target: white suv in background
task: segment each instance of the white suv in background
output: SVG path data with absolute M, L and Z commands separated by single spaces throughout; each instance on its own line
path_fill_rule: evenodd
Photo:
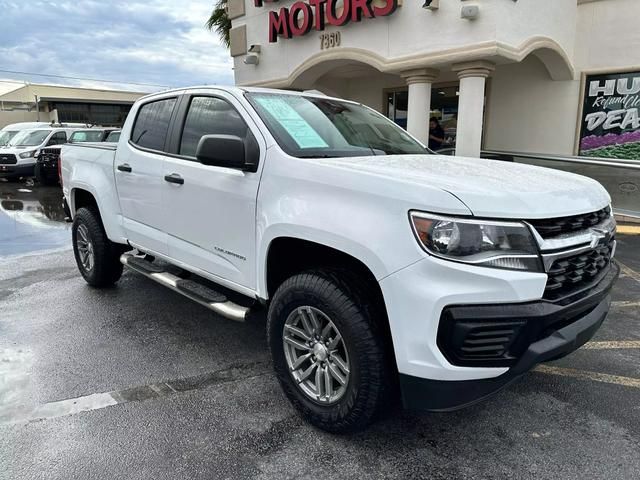
M 5 178 L 13 180 L 23 177 L 33 176 L 36 163 L 36 158 L 41 148 L 48 146 L 66 144 L 70 135 L 78 128 L 65 128 L 44 127 L 19 131 L 8 143 L 9 144 L 0 149 L 0 178 Z

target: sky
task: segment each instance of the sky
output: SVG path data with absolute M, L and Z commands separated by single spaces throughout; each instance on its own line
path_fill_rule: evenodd
M 232 62 L 227 49 L 221 45 L 216 34 L 203 27 L 213 7 L 213 0 L 67 0 L 0 0 L 0 71 L 0 79 L 24 80 L 32 82 L 139 91 L 154 91 L 180 86 L 233 83 Z M 90 80 L 73 80 L 11 73 L 7 71 L 113 80 L 116 84 Z M 125 82 L 153 84 L 160 86 L 131 85 Z

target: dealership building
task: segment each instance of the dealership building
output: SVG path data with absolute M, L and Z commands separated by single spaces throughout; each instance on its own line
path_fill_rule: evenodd
M 135 100 L 147 93 L 91 88 L 70 87 L 57 85 L 41 84 L 13 81 L 0 81 L 0 128 L 10 124 L 21 122 L 85 123 L 106 126 L 121 126 Z
M 640 159 L 640 29 L 636 28 L 640 12 L 639 0 L 228 0 L 228 13 L 232 20 L 231 48 L 237 85 L 262 86 L 302 90 L 318 90 L 326 94 L 351 99 L 369 105 L 402 126 L 424 143 L 428 141 L 430 116 L 438 118 L 445 132 L 444 147 L 451 146 L 459 155 L 478 156 L 481 150 L 626 159 Z

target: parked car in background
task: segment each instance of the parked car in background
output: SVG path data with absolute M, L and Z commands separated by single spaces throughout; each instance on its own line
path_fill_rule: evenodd
M 120 140 L 121 130 L 115 130 L 111 132 L 110 132 L 105 141 L 105 142 L 116 143 Z
M 44 122 L 22 122 L 8 125 L 4 127 L 0 130 L 0 147 L 6 146 L 17 133 L 23 130 L 29 129 L 40 128 L 45 128 L 51 126 L 51 124 Z
M 37 180 L 43 185 L 54 185 L 59 183 L 59 171 L 58 173 L 59 158 L 62 145 L 54 145 L 40 149 L 36 159 L 36 164 L 34 174 Z M 74 131 L 69 138 L 68 143 L 106 142 L 107 138 L 115 129 L 109 128 L 87 128 Z
M 333 432 L 350 432 L 364 427 L 388 409 L 397 384 L 405 406 L 443 412 L 468 406 L 500 390 L 538 364 L 567 355 L 588 341 L 600 327 L 610 309 L 610 291 L 620 271 L 614 259 L 616 226 L 607 192 L 594 180 L 574 174 L 509 162 L 428 154 L 427 148 L 385 117 L 361 104 L 319 95 L 252 88 L 206 87 L 163 92 L 138 99 L 126 123 L 119 143 L 68 144 L 62 148 L 61 165 L 64 196 L 73 218 L 72 236 L 75 258 L 81 275 L 93 287 L 109 287 L 119 280 L 124 265 L 228 318 L 243 322 L 253 308 L 267 310 L 267 340 L 278 380 L 290 401 L 314 425 Z
M 23 130 L 52 127 L 65 128 L 86 127 L 86 124 L 72 123 L 57 124 L 53 122 L 21 122 L 7 125 L 0 130 L 0 147 L 6 146 L 16 134 Z
M 42 148 L 54 145 L 59 145 L 67 143 L 69 137 L 76 129 L 72 128 L 40 127 L 39 128 L 23 130 L 17 133 L 6 146 L 0 148 L 0 178 L 7 178 L 9 181 L 16 180 L 22 177 L 33 177 L 35 172 L 36 159 Z

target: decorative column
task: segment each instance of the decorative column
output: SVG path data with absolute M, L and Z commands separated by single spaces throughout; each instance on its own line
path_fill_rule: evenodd
M 486 79 L 495 68 L 493 63 L 486 61 L 474 61 L 453 65 L 453 71 L 457 72 L 460 82 L 456 145 L 456 156 L 480 157 L 481 145 L 482 138 Z
M 438 76 L 439 72 L 438 70 L 423 68 L 402 72 L 401 75 L 405 79 L 408 86 L 407 131 L 424 144 L 428 146 L 429 126 L 429 119 L 431 104 L 432 83 Z

